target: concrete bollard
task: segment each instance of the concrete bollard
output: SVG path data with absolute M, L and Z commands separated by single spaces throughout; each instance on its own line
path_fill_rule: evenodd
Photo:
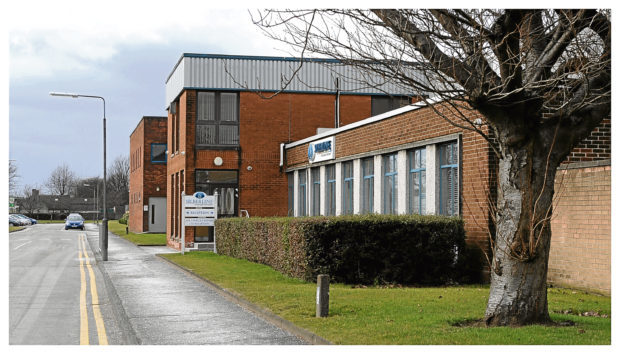
M 316 306 L 316 317 L 327 317 L 329 312 L 329 276 L 322 274 L 317 276 L 317 283 Z

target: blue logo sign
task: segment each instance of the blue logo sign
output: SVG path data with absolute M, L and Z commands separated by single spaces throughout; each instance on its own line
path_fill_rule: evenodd
M 193 194 L 194 197 L 198 199 L 201 199 L 206 197 L 206 194 L 203 192 L 197 192 Z
M 308 149 L 308 158 L 311 163 L 314 159 L 315 154 L 314 151 L 314 145 L 311 143 L 310 142 Z

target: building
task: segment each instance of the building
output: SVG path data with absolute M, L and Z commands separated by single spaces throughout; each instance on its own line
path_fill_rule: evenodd
M 102 215 L 102 211 L 100 208 L 100 202 L 98 198 L 79 197 L 72 195 L 52 195 L 40 194 L 40 190 L 32 189 L 31 193 L 25 197 L 19 197 L 15 198 L 15 213 L 21 213 L 40 220 L 63 220 L 71 213 L 79 213 L 86 219 L 94 220 Z
M 166 231 L 166 217 L 167 135 L 167 117 L 145 116 L 140 121 L 130 136 L 130 175 L 129 198 L 129 219 L 128 224 L 129 230 L 136 233 L 151 232 L 162 233 Z
M 337 215 L 357 213 L 460 215 L 465 222 L 467 242 L 489 252 L 489 236 L 493 229 L 489 200 L 495 200 L 495 186 L 492 179 L 496 159 L 488 143 L 479 134 L 455 127 L 435 113 L 444 109 L 441 102 L 432 108 L 422 103 L 418 103 L 287 144 L 283 147 L 288 186 L 288 208 L 294 211 L 295 216 L 318 215 Z M 548 283 L 611 293 L 611 140 L 610 119 L 606 119 L 592 132 L 591 136 L 574 149 L 557 173 L 555 189 L 556 193 L 548 276 Z M 470 119 L 474 121 L 478 117 L 471 111 Z
M 181 195 L 202 191 L 208 194 L 219 193 L 219 216 L 287 216 L 287 179 L 281 168 L 281 145 L 313 135 L 322 129 L 331 129 L 408 104 L 421 94 L 374 76 L 373 88 L 364 83 L 365 74 L 335 60 L 262 57 L 183 54 L 166 81 L 166 105 L 168 112 L 167 225 L 168 245 L 180 249 L 180 203 Z M 195 243 L 212 242 L 212 229 L 208 227 L 187 227 L 186 232 L 186 243 L 189 248 Z

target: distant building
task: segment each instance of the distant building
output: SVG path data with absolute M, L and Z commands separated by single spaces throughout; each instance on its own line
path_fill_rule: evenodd
M 128 226 L 130 231 L 138 233 L 147 232 L 165 233 L 166 229 L 166 194 L 167 148 L 167 117 L 144 116 L 130 135 L 130 175 L 129 198 L 129 219 Z
M 39 190 L 33 189 L 30 196 L 26 197 L 19 197 L 15 198 L 15 213 L 21 213 L 37 219 L 52 220 L 64 220 L 69 213 L 78 213 L 87 219 L 95 219 L 97 215 L 101 216 L 102 211 L 96 198 L 90 198 L 78 197 L 67 195 L 48 195 L 40 194 Z

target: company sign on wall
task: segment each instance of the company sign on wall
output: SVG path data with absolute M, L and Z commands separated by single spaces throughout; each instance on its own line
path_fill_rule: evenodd
M 333 136 L 331 137 L 319 140 L 309 143 L 308 150 L 308 159 L 310 163 L 318 162 L 323 161 L 330 160 L 335 158 L 335 141 Z

